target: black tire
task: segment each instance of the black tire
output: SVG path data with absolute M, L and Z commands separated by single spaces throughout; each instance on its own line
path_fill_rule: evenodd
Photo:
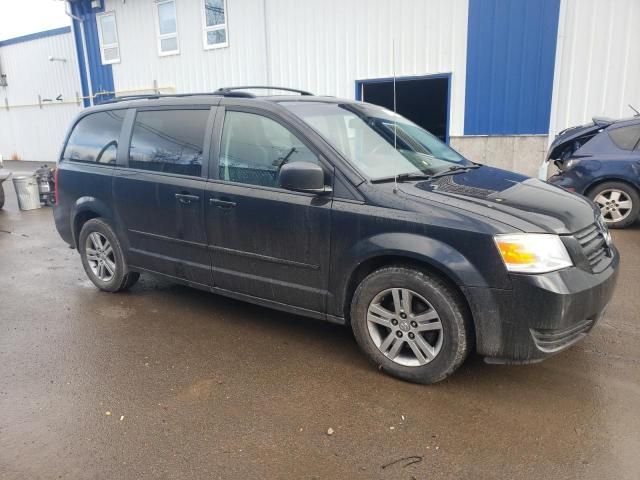
M 612 181 L 603 183 L 598 185 L 589 191 L 587 195 L 600 208 L 608 227 L 618 229 L 627 227 L 633 224 L 638 218 L 640 210 L 640 196 L 637 190 L 631 186 L 625 183 Z M 620 192 L 627 197 L 631 204 L 628 214 L 621 221 L 614 221 L 612 215 L 608 213 L 607 206 L 600 203 L 596 200 L 601 194 L 605 194 L 612 191 Z M 627 213 L 625 210 L 621 212 Z
M 441 279 L 410 267 L 398 266 L 391 266 L 373 272 L 362 281 L 355 291 L 351 306 L 351 324 L 356 339 L 360 347 L 374 364 L 391 375 L 414 383 L 431 384 L 443 380 L 454 372 L 463 362 L 471 349 L 473 341 L 473 328 L 466 304 L 460 294 Z M 367 317 L 370 304 L 384 291 L 393 288 L 408 289 L 423 297 L 438 314 L 442 328 L 438 335 L 443 335 L 439 352 L 427 364 L 416 366 L 407 366 L 399 364 L 387 357 L 376 345 L 369 331 Z
M 0 209 L 2 209 L 4 205 L 5 201 L 5 196 L 3 186 L 1 182 L 0 184 Z
M 78 243 L 78 248 L 84 269 L 90 280 L 101 290 L 109 292 L 116 292 L 126 290 L 135 284 L 139 277 L 139 272 L 134 272 L 129 270 L 120 243 L 112 229 L 105 221 L 99 218 L 94 218 L 86 222 L 83 226 L 80 233 Z M 115 265 L 115 271 L 108 280 L 101 279 L 93 270 L 86 253 L 87 239 L 92 233 L 96 233 L 107 239 L 112 249 L 112 260 Z

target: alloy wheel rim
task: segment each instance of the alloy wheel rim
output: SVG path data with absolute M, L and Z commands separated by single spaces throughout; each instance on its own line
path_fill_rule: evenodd
M 109 282 L 115 276 L 116 270 L 116 265 L 114 251 L 108 239 L 103 235 L 97 232 L 93 232 L 86 238 L 85 249 L 85 254 L 90 268 L 94 275 L 100 280 L 104 282 Z
M 601 192 L 596 196 L 594 200 L 599 207 L 602 214 L 607 223 L 617 223 L 626 219 L 630 214 L 633 206 L 630 198 L 624 191 L 613 189 L 609 189 Z
M 431 362 L 441 351 L 443 340 L 443 328 L 439 314 L 425 298 L 410 289 L 402 288 L 391 288 L 378 293 L 371 302 L 367 311 L 367 327 L 372 340 L 381 353 L 394 362 L 404 366 L 422 366 Z

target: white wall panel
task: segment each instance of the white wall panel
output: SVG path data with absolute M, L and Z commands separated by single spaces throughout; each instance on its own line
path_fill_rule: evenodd
M 72 33 L 66 33 L 0 47 L 0 62 L 3 71 L 7 76 L 8 87 L 0 87 L 0 154 L 6 159 L 11 157 L 14 153 L 24 160 L 54 161 L 69 123 L 81 108 L 75 102 L 76 94 L 81 95 L 78 67 Z M 39 94 L 42 98 L 55 99 L 59 94 L 67 104 L 58 104 L 55 100 L 51 103 L 43 104 L 43 108 L 37 107 Z M 66 59 L 65 62 L 47 60 L 50 56 Z M 7 111 L 5 107 L 5 97 L 10 107 Z M 23 106 L 29 104 L 36 104 L 36 106 Z
M 306 89 L 322 94 L 354 98 L 356 80 L 392 76 L 392 43 L 396 39 L 396 75 L 411 76 L 453 72 L 450 135 L 461 135 L 463 130 L 468 0 L 227 0 L 229 31 L 229 48 L 204 50 L 202 41 L 200 0 L 176 0 L 180 51 L 179 55 L 160 57 L 157 52 L 153 0 L 107 0 L 105 9 L 116 11 L 121 51 L 121 63 L 113 65 L 115 87 L 117 91 L 150 88 L 155 79 L 159 86 L 174 86 L 178 92 L 211 91 L 222 86 L 249 84 L 266 84 Z
M 307 89 L 315 93 L 355 98 L 355 80 L 389 77 L 393 76 L 393 43 L 396 48 L 395 72 L 398 77 L 452 72 L 451 115 L 450 135 L 461 135 L 463 131 L 464 99 L 468 1 L 464 0 L 394 0 L 307 0 L 303 2 L 294 0 L 267 0 L 266 6 L 269 53 L 269 79 L 271 84 Z
M 52 105 L 41 109 L 37 107 L 26 107 L 7 110 L 0 108 L 0 153 L 6 161 L 15 153 L 20 159 L 25 160 L 44 162 L 55 162 L 69 125 L 81 108 L 74 105 Z
M 107 0 L 105 10 L 115 10 L 121 53 L 121 62 L 113 65 L 114 84 L 117 91 L 151 88 L 155 79 L 159 87 L 172 86 L 179 92 L 208 92 L 224 86 L 248 84 L 264 84 L 266 80 L 266 62 L 264 41 L 263 0 L 228 0 L 229 48 L 204 50 L 203 42 L 201 1 L 197 0 L 177 0 L 176 5 L 180 51 L 178 55 L 158 56 L 153 0 L 130 0 L 124 3 L 120 0 Z
M 640 0 L 562 0 L 558 38 L 550 128 L 550 139 L 559 131 L 567 127 L 588 122 L 594 116 L 629 117 L 634 113 L 626 106 L 630 103 L 640 109 Z

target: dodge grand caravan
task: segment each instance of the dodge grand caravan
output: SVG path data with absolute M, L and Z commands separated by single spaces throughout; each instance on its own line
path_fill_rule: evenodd
M 613 292 L 620 260 L 598 208 L 584 198 L 538 180 L 469 161 L 409 120 L 374 105 L 295 91 L 300 95 L 256 96 L 246 87 L 222 89 L 214 93 L 121 99 L 84 110 L 72 124 L 62 149 L 57 170 L 55 220 L 61 238 L 78 250 L 86 274 L 99 289 L 113 293 L 133 286 L 141 273 L 148 272 L 201 289 L 293 313 L 350 326 L 361 349 L 375 365 L 393 375 L 413 382 L 434 383 L 453 373 L 473 348 L 492 363 L 525 363 L 539 361 L 581 340 L 602 316 Z

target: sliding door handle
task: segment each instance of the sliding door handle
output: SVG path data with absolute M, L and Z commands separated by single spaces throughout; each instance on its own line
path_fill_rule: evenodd
M 200 201 L 200 197 L 196 195 L 186 194 L 181 194 L 177 193 L 176 192 L 175 197 L 179 202 L 183 204 L 187 204 L 187 205 L 192 203 Z
M 231 201 L 227 200 L 218 199 L 214 198 L 210 198 L 209 201 L 210 205 L 215 206 L 219 208 L 226 209 L 230 209 L 236 207 L 236 202 Z

